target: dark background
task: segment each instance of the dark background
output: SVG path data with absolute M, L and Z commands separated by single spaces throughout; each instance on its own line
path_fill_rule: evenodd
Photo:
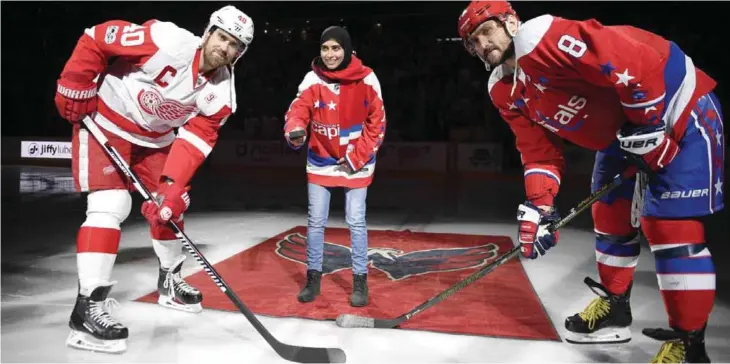
M 456 22 L 468 2 L 368 2 L 360 1 L 338 2 L 100 2 L 2 2 L 2 136 L 71 139 L 71 126 L 58 116 L 53 100 L 58 76 L 84 29 L 115 18 L 141 23 L 151 19 L 171 21 L 201 36 L 212 12 L 231 3 L 252 17 L 255 24 L 255 38 L 249 51 L 236 66 L 238 112 L 230 118 L 221 133 L 220 139 L 282 140 L 282 119 L 314 57 L 318 55 L 318 38 L 327 26 L 341 24 L 350 30 L 358 56 L 377 73 L 383 92 L 389 120 L 386 142 L 403 141 L 497 142 L 504 144 L 504 170 L 514 170 L 517 179 L 484 181 L 446 174 L 444 183 L 432 180 L 388 181 L 381 170 L 368 193 L 369 212 L 376 207 L 386 211 L 414 210 L 403 224 L 428 223 L 442 206 L 451 215 L 476 223 L 483 221 L 514 223 L 513 208 L 524 200 L 519 155 L 513 145 L 514 137 L 486 95 L 488 75 L 479 59 L 470 57 L 457 39 Z M 699 67 L 720 83 L 715 91 L 722 103 L 729 108 L 728 69 L 728 2 L 605 2 L 583 1 L 559 2 L 517 2 L 512 3 L 523 21 L 545 14 L 580 20 L 595 18 L 607 25 L 633 25 L 656 33 L 677 43 Z M 271 176 L 242 168 L 226 173 L 227 184 L 221 185 L 219 175 L 198 173 L 192 210 L 274 210 L 295 204 L 305 211 L 307 205 L 304 167 L 284 176 Z M 25 229 L 25 221 L 38 221 L 38 213 L 52 214 L 60 210 L 46 209 L 44 199 L 34 204 L 23 199 L 26 213 L 17 213 L 12 195 L 3 191 L 3 226 L 15 227 L 18 234 Z M 727 207 L 707 226 L 708 242 L 717 257 L 729 257 Z M 590 177 L 563 180 L 558 206 L 563 213 L 587 196 Z M 48 231 L 57 231 L 64 236 L 72 236 L 81 219 L 70 224 L 54 215 L 46 219 L 55 223 Z M 592 230 L 592 217 L 586 211 L 570 225 Z M 719 277 L 730 277 L 730 264 L 716 264 Z M 332 198 L 332 211 L 342 211 L 343 198 Z M 718 282 L 718 292 L 730 292 L 728 280 Z M 82 215 L 84 200 L 75 200 L 73 210 Z M 3 182 L 3 188 L 17 189 L 18 181 Z M 368 218 L 377 221 L 377 213 Z
M 457 18 L 468 3 L 464 1 L 442 2 L 229 2 L 254 18 L 255 36 L 252 46 L 236 68 L 239 109 L 223 129 L 221 138 L 280 139 L 283 116 L 312 60 L 318 53 L 318 36 L 328 25 L 341 24 L 348 27 L 359 57 L 375 70 L 381 82 L 389 118 L 388 141 L 506 141 L 506 153 L 514 152 L 508 142 L 514 138 L 488 99 L 486 84 L 489 76 L 478 59 L 470 57 L 458 41 L 447 40 L 458 37 L 456 26 Z M 217 2 L 2 2 L 2 136 L 71 137 L 71 127 L 57 115 L 53 101 L 56 80 L 84 28 L 115 18 L 140 23 L 153 18 L 173 22 L 197 34 L 201 34 L 212 12 L 229 3 Z M 720 83 L 716 91 L 721 101 L 727 100 L 727 55 L 726 2 L 520 2 L 512 4 L 523 21 L 545 13 L 575 19 L 595 18 L 607 25 L 629 24 L 655 32 L 679 44 L 695 63 Z

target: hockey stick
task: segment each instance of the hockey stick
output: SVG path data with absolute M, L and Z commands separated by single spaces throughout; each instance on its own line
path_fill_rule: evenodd
M 169 224 L 182 244 L 189 252 L 203 267 L 205 271 L 217 286 L 221 289 L 276 352 L 283 358 L 290 361 L 304 363 L 346 363 L 346 354 L 341 348 L 324 348 L 304 347 L 289 345 L 278 341 L 263 325 L 238 297 L 182 230 L 171 220 Z M 121 171 L 130 179 L 145 201 L 151 200 L 158 204 L 149 191 L 130 168 L 116 149 L 110 145 L 106 137 L 90 117 L 86 116 L 83 121 L 84 124 Z
M 506 254 L 437 295 L 406 313 L 394 319 L 380 319 L 350 314 L 343 314 L 337 317 L 336 324 L 341 327 L 350 328 L 393 328 L 408 320 L 415 315 L 423 311 L 444 300 L 465 287 L 484 276 L 519 254 L 521 247 L 519 244 Z M 620 174 L 614 177 L 612 181 L 597 190 L 569 211 L 569 213 L 548 227 L 547 230 L 551 233 L 561 228 L 589 207 L 595 202 L 607 194 L 622 183 L 623 179 Z

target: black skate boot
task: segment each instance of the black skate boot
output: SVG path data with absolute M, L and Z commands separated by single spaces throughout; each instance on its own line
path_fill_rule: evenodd
M 352 293 L 350 297 L 350 302 L 351 306 L 358 307 L 366 306 L 368 303 L 368 293 L 367 278 L 367 274 L 353 274 L 353 289 Z
M 661 329 L 646 329 L 642 330 L 643 334 L 649 337 L 664 342 L 659 350 L 650 363 L 709 363 L 711 362 L 706 352 L 704 339 L 705 327 L 700 330 L 690 331 L 689 332 L 676 329 L 671 330 Z
M 190 313 L 198 313 L 202 311 L 202 293 L 197 289 L 189 285 L 181 276 L 180 272 L 182 264 L 185 259 L 184 255 L 175 262 L 169 270 L 165 270 L 160 265 L 158 280 L 158 291 L 159 295 L 158 302 L 162 306 Z
M 315 270 L 307 270 L 307 274 L 306 283 L 303 289 L 299 293 L 297 297 L 298 301 L 303 303 L 312 302 L 320 293 L 321 280 L 322 272 Z
M 611 295 L 605 287 L 586 276 L 584 281 L 599 297 L 594 299 L 583 311 L 565 319 L 565 327 L 567 331 L 565 337 L 566 341 L 576 344 L 621 343 L 629 342 L 631 339 L 630 326 L 632 322 L 632 318 L 629 300 L 633 282 L 629 284 L 627 291 L 621 295 Z
M 113 306 L 118 306 L 117 300 L 107 297 L 115 281 L 92 288 L 90 294 L 86 296 L 79 292 L 69 323 L 71 330 L 66 342 L 68 346 L 79 349 L 111 353 L 123 353 L 127 348 L 128 329 L 109 315 L 108 310 Z

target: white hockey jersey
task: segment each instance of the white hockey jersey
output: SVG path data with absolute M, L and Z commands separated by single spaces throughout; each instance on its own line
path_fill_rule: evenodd
M 217 140 L 219 129 L 236 108 L 233 76 L 226 66 L 205 74 L 199 73 L 199 67 L 202 39 L 170 22 L 149 21 L 140 26 L 129 22 L 116 20 L 94 26 L 85 30 L 63 72 L 81 74 L 90 81 L 98 78 L 98 112 L 94 120 L 100 127 L 136 145 L 153 148 L 162 148 L 174 143 L 169 158 L 179 159 L 180 170 L 170 172 L 176 175 L 170 178 L 189 180 L 196 169 L 210 153 Z M 173 131 L 178 128 L 177 138 Z

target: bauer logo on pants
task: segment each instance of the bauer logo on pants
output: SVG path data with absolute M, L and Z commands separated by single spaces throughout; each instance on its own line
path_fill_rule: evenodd
M 392 248 L 368 248 L 368 261 L 373 267 L 385 273 L 391 280 L 396 281 L 413 276 L 439 272 L 454 271 L 481 267 L 497 257 L 499 249 L 498 244 L 489 243 L 482 245 L 463 248 L 435 249 L 422 250 L 405 253 L 400 250 Z M 350 247 L 332 243 L 324 242 L 324 259 L 322 269 L 323 275 L 334 273 L 346 269 L 350 269 L 352 264 Z M 280 257 L 306 265 L 306 237 L 298 233 L 287 234 L 282 240 L 277 242 L 276 253 Z

